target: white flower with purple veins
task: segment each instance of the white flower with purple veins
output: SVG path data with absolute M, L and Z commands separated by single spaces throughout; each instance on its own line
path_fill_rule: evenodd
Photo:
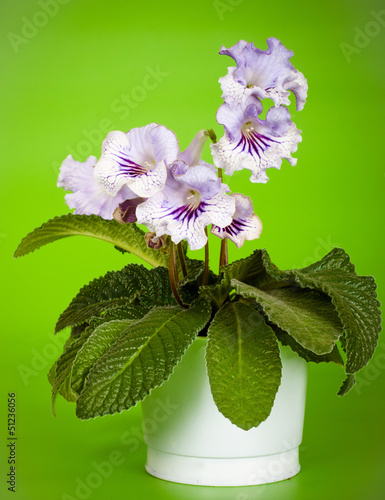
M 291 157 L 291 153 L 297 151 L 297 145 L 302 139 L 299 131 L 290 119 L 290 114 L 286 107 L 272 108 L 268 111 L 265 121 L 258 117 L 263 108 L 257 97 L 251 96 L 243 104 L 233 107 L 225 103 L 219 107 L 217 114 L 217 121 L 225 127 L 225 134 L 218 143 L 210 145 L 214 160 L 218 168 L 224 169 L 227 175 L 232 175 L 236 171 L 246 168 L 252 171 L 251 182 L 264 183 L 268 181 L 266 170 L 273 167 L 279 169 L 284 158 L 292 165 L 295 165 L 297 160 Z
M 253 206 L 250 198 L 241 194 L 234 193 L 229 195 L 235 199 L 235 212 L 231 224 L 223 228 L 213 225 L 211 231 L 211 233 L 221 238 L 222 239 L 227 238 L 234 242 L 239 249 L 242 246 L 246 240 L 253 240 L 258 239 L 262 231 L 262 223 L 258 216 L 253 213 Z
M 222 183 L 217 176 L 215 167 L 201 162 L 195 166 L 190 167 L 183 161 L 179 160 L 171 167 L 165 188 L 137 207 L 136 212 L 138 223 L 145 224 L 151 231 L 155 232 L 157 237 L 170 234 L 172 241 L 177 244 L 185 238 L 192 250 L 200 249 L 207 243 L 207 237 L 205 227 L 210 224 L 223 228 L 231 224 L 235 208 L 235 199 L 226 194 L 229 190 L 228 186 Z
M 95 181 L 94 176 L 94 167 L 98 159 L 93 156 L 88 157 L 86 161 L 82 163 L 74 160 L 70 154 L 63 162 L 60 171 L 57 183 L 57 186 L 73 192 L 65 195 L 65 200 L 67 204 L 71 209 L 75 209 L 74 214 L 98 215 L 105 219 L 112 219 L 114 211 L 120 203 L 128 199 L 137 197 L 127 186 L 123 186 L 114 196 L 107 195 Z
M 219 54 L 228 55 L 235 60 L 237 67 L 230 67 L 226 76 L 219 79 L 223 93 L 222 97 L 229 105 L 238 105 L 250 95 L 254 95 L 261 99 L 269 98 L 273 100 L 276 107 L 290 104 L 289 95 L 290 90 L 296 95 L 296 106 L 298 111 L 302 110 L 306 100 L 308 88 L 307 81 L 302 73 L 295 69 L 289 60 L 294 54 L 283 46 L 278 39 L 272 37 L 267 39 L 268 47 L 266 51 L 255 48 L 254 44 L 242 40 L 229 49 L 222 47 Z
M 153 123 L 143 127 L 131 129 L 127 134 L 119 131 L 110 132 L 102 144 L 102 154 L 95 168 L 95 179 L 105 192 L 114 197 L 124 185 L 128 186 L 137 196 L 147 198 L 164 188 L 167 176 L 167 165 L 176 160 L 179 149 L 175 134 L 164 126 Z

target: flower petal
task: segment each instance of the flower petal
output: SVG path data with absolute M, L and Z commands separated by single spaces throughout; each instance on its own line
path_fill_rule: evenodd
M 230 105 L 239 104 L 242 99 L 248 97 L 251 93 L 261 99 L 269 98 L 273 100 L 276 107 L 290 104 L 289 95 L 289 89 L 296 95 L 297 110 L 302 110 L 305 103 L 308 89 L 307 82 L 303 74 L 296 70 L 289 60 L 295 53 L 286 49 L 278 39 L 272 37 L 267 39 L 268 47 L 266 51 L 255 48 L 254 43 L 248 43 L 242 40 L 229 49 L 222 47 L 220 53 L 232 57 L 237 64 L 237 68 L 229 70 L 228 75 L 220 80 L 224 99 Z
M 95 156 L 91 156 L 83 163 L 74 160 L 71 155 L 64 160 L 60 169 L 57 186 L 73 192 L 65 195 L 65 200 L 67 204 L 71 209 L 75 209 L 74 213 L 89 215 L 93 214 L 98 215 L 106 219 L 112 219 L 114 211 L 119 204 L 125 200 L 136 196 L 127 186 L 123 186 L 116 196 L 112 197 L 104 192 L 94 179 L 94 166 L 97 160 Z
M 202 162 L 194 167 L 190 167 L 181 175 L 174 175 L 175 179 L 184 183 L 190 189 L 198 191 L 204 199 L 213 197 L 215 195 L 221 190 L 221 180 L 218 178 L 216 170 L 213 166 Z
M 203 148 L 208 138 L 208 134 L 207 130 L 202 130 L 197 133 L 193 140 L 187 148 L 183 152 L 179 154 L 178 159 L 184 162 L 191 167 L 196 166 L 201 158 L 202 154 Z
M 262 231 L 262 223 L 258 216 L 253 213 L 253 209 L 252 202 L 250 198 L 241 194 L 230 194 L 235 200 L 235 212 L 231 224 L 223 228 L 213 225 L 211 231 L 211 233 L 221 238 L 222 239 L 227 238 L 234 242 L 239 249 L 243 245 L 245 240 L 253 240 L 259 238 Z
M 113 214 L 113 218 L 120 223 L 131 223 L 136 222 L 137 218 L 136 217 L 136 209 L 139 204 L 144 202 L 146 199 L 139 197 L 136 198 L 128 199 L 121 203 L 119 205 L 115 210 Z
M 218 168 L 223 168 L 228 175 L 232 175 L 235 170 L 249 169 L 252 173 L 251 182 L 264 183 L 269 181 L 265 171 L 269 168 L 280 168 L 283 159 L 287 160 L 291 165 L 295 165 L 297 160 L 291 157 L 291 153 L 297 151 L 297 145 L 302 139 L 299 131 L 290 119 L 290 115 L 286 107 L 272 108 L 267 112 L 266 120 L 258 119 L 257 110 L 250 105 L 243 105 L 243 124 L 237 131 L 231 123 L 231 128 L 226 128 L 225 134 L 218 143 L 210 146 L 213 154 L 214 162 Z M 225 103 L 228 108 L 229 114 L 233 110 Z M 235 112 L 239 114 L 239 108 Z
M 166 162 L 172 163 L 177 158 L 178 150 L 178 144 L 174 133 L 165 127 L 153 123 L 144 127 L 132 129 L 126 134 L 119 131 L 110 132 L 102 145 L 102 155 L 95 168 L 95 178 L 105 192 L 114 196 L 123 185 L 128 185 L 138 196 L 149 197 L 163 188 L 167 177 Z
M 226 194 L 229 189 L 227 185 L 221 183 L 216 176 L 215 187 L 210 176 L 214 175 L 211 169 L 201 165 L 189 168 L 184 174 L 175 176 L 174 181 L 166 186 L 164 190 L 159 192 L 137 207 L 136 214 L 139 223 L 147 226 L 150 231 L 155 232 L 157 236 L 170 235 L 175 244 L 185 239 L 192 250 L 202 248 L 207 240 L 204 228 L 211 223 L 224 228 L 231 223 L 235 207 L 235 200 Z

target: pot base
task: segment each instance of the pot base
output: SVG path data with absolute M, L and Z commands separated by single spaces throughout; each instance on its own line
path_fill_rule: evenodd
M 169 481 L 186 484 L 206 486 L 232 486 L 257 485 L 281 481 L 292 477 L 298 473 L 300 469 L 298 454 L 298 447 L 282 453 L 256 457 L 234 458 L 204 458 L 178 455 L 162 452 L 148 447 L 146 470 L 152 476 Z

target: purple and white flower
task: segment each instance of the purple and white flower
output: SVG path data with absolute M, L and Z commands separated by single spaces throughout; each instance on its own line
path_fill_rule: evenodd
M 233 107 L 225 103 L 217 111 L 217 121 L 225 127 L 225 134 L 219 142 L 210 146 L 216 166 L 225 170 L 226 174 L 231 175 L 236 171 L 246 168 L 252 171 L 251 182 L 260 183 L 265 183 L 269 180 L 265 172 L 269 168 L 280 168 L 283 159 L 287 160 L 291 165 L 295 165 L 297 160 L 291 157 L 291 153 L 297 151 L 297 145 L 302 139 L 299 131 L 290 119 L 290 114 L 286 107 L 270 108 L 264 121 L 258 117 L 262 110 L 262 106 L 258 98 L 251 96 L 243 104 Z
M 115 196 L 111 196 L 105 193 L 100 186 L 94 179 L 94 167 L 98 159 L 92 155 L 84 162 L 75 161 L 70 154 L 63 162 L 60 171 L 57 183 L 57 186 L 73 192 L 65 195 L 65 200 L 67 204 L 71 209 L 75 209 L 74 214 L 98 215 L 105 219 L 113 219 L 113 213 L 117 206 L 125 200 L 137 197 L 127 186 L 122 186 Z
M 268 47 L 266 51 L 255 48 L 254 44 L 242 40 L 229 49 L 222 47 L 219 54 L 228 55 L 235 60 L 237 67 L 230 67 L 226 76 L 219 79 L 223 93 L 223 100 L 232 106 L 241 104 L 249 95 L 254 95 L 260 99 L 269 98 L 273 100 L 276 107 L 290 104 L 289 95 L 289 89 L 296 95 L 296 106 L 298 111 L 302 110 L 306 100 L 308 88 L 307 81 L 303 74 L 294 68 L 289 60 L 295 53 L 286 49 L 278 39 L 272 37 L 267 39 Z
M 119 131 L 110 132 L 104 141 L 102 147 L 102 154 L 95 168 L 95 179 L 105 192 L 114 197 L 123 186 L 127 186 L 138 196 L 147 198 L 164 188 L 167 176 L 167 166 L 176 160 L 179 150 L 175 134 L 164 126 L 153 123 L 143 127 L 131 129 L 127 134 Z
M 235 198 L 235 212 L 231 224 L 223 228 L 213 225 L 211 231 L 211 233 L 221 238 L 222 239 L 227 238 L 234 242 L 239 249 L 242 246 L 246 240 L 253 240 L 258 239 L 262 231 L 262 223 L 258 216 L 254 214 L 252 202 L 250 198 L 241 194 L 234 193 L 228 196 Z
M 192 250 L 200 249 L 207 243 L 207 237 L 205 227 L 210 224 L 223 228 L 230 224 L 235 210 L 235 200 L 226 194 L 229 190 L 228 186 L 222 183 L 216 174 L 215 167 L 205 164 L 199 164 L 191 167 L 179 160 L 171 167 L 165 188 L 137 207 L 136 212 L 138 223 L 144 224 L 158 237 L 170 234 L 172 241 L 177 244 L 185 238 Z

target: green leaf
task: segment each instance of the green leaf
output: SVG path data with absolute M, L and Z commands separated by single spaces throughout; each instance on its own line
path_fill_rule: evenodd
M 81 215 L 67 214 L 50 220 L 27 235 L 22 241 L 15 252 L 14 256 L 19 257 L 27 254 L 47 244 L 66 237 L 78 235 L 88 236 L 108 242 L 121 249 L 136 255 L 154 267 L 161 266 L 167 266 L 168 257 L 157 251 L 147 247 L 144 237 L 144 232 L 133 223 L 127 224 L 121 224 L 114 220 L 107 220 L 95 215 Z
M 172 305 L 176 303 L 172 293 L 167 269 L 162 267 L 149 270 L 141 265 L 131 264 L 118 271 L 110 271 L 104 276 L 94 280 L 82 288 L 67 308 L 61 315 L 58 320 L 55 331 L 58 332 L 69 326 L 76 326 L 88 321 L 92 316 L 98 316 L 103 312 L 111 309 L 124 307 L 126 314 L 131 313 L 134 319 L 139 319 L 146 313 L 149 308 L 155 305 Z
M 183 278 L 179 281 L 178 287 L 178 291 L 184 303 L 189 304 L 200 296 L 201 287 L 204 275 L 204 262 L 198 260 L 194 260 L 188 259 L 187 262 L 189 265 L 189 270 L 187 276 Z M 207 280 L 209 284 L 217 283 L 218 277 L 211 270 L 209 270 Z
M 297 271 L 296 278 L 301 285 L 320 290 L 329 295 L 336 309 L 344 328 L 344 334 L 346 341 L 346 352 L 347 356 L 346 373 L 352 374 L 358 371 L 366 365 L 371 358 L 377 345 L 379 334 L 381 330 L 381 315 L 376 293 L 376 286 L 373 277 L 359 276 L 335 269 L 318 272 L 306 275 Z
M 338 316 L 328 296 L 322 293 L 313 290 L 294 287 L 271 290 L 267 292 L 232 279 L 236 292 L 246 298 L 254 298 L 262 308 L 270 321 L 289 334 L 302 346 L 318 355 L 322 355 L 330 352 L 342 333 L 342 327 Z
M 78 396 L 83 389 L 87 375 L 96 362 L 104 355 L 119 338 L 122 332 L 135 322 L 135 320 L 114 320 L 104 323 L 96 328 L 78 352 L 72 366 L 70 387 Z
M 231 282 L 232 279 L 236 279 L 241 282 L 255 286 L 259 288 L 277 280 L 270 276 L 265 267 L 264 262 L 264 256 L 267 255 L 265 250 L 255 250 L 253 254 L 246 258 L 235 261 L 228 265 L 221 268 L 221 276 L 218 282 L 210 286 L 201 287 L 200 292 L 201 296 L 209 297 L 218 310 L 224 304 L 230 293 L 234 288 Z
M 342 396 L 346 394 L 352 389 L 356 382 L 354 374 L 349 374 L 341 386 L 341 387 L 338 392 L 338 396 Z
M 363 368 L 371 358 L 376 347 L 381 329 L 381 314 L 376 292 L 376 286 L 373 276 L 359 276 L 355 273 L 353 264 L 350 263 L 348 255 L 341 249 L 335 249 L 319 262 L 301 270 L 292 271 L 292 275 L 299 285 L 324 292 L 330 297 L 342 322 L 346 344 L 345 350 L 347 355 L 346 374 L 352 374 Z
M 55 364 L 52 368 L 49 374 L 49 380 L 51 377 L 52 389 L 52 407 L 51 407 L 53 415 L 56 416 L 55 409 L 55 403 L 57 396 L 59 393 L 69 401 L 72 402 L 76 401 L 78 395 L 70 388 L 70 378 L 73 364 L 77 354 L 93 331 L 89 326 L 80 336 L 80 337 L 68 339 L 64 347 L 64 351 Z M 52 373 L 54 369 L 54 378 L 52 377 L 53 373 Z
M 269 416 L 281 378 L 281 363 L 278 344 L 273 331 L 265 322 L 261 315 L 248 305 L 241 302 L 234 302 L 225 305 L 216 315 L 209 328 L 206 358 L 209 381 L 213 398 L 220 412 L 234 424 L 245 430 L 258 426 L 262 422 Z
M 89 372 L 85 386 L 77 402 L 77 416 L 86 419 L 120 412 L 133 406 L 149 394 L 152 389 L 160 385 L 168 378 L 190 344 L 210 319 L 211 308 L 207 301 L 200 301 L 187 310 L 179 307 L 155 307 L 142 319 L 132 324 L 127 330 L 123 331 L 119 339 L 113 344 L 111 348 L 92 368 Z
M 344 363 L 337 345 L 334 346 L 331 352 L 323 355 L 317 355 L 311 351 L 303 347 L 291 336 L 286 332 L 282 330 L 275 325 L 270 325 L 274 331 L 278 339 L 283 346 L 288 346 L 301 357 L 307 361 L 305 362 L 312 362 L 316 363 L 327 362 L 325 363 L 333 362 L 341 366 L 344 366 Z
M 339 269 L 351 273 L 355 273 L 355 269 L 354 264 L 350 262 L 350 257 L 343 249 L 339 248 L 335 248 L 331 251 L 319 261 L 314 263 L 307 267 L 300 270 L 303 273 L 308 273 L 327 270 L 330 269 Z

